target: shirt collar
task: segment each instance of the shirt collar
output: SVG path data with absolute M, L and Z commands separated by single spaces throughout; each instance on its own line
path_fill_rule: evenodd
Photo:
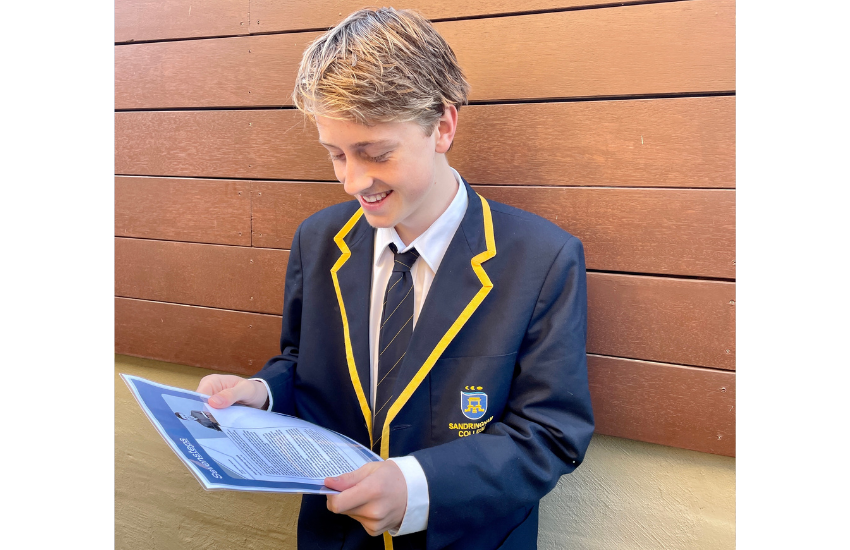
M 457 193 L 448 207 L 434 223 L 408 246 L 405 246 L 394 228 L 377 228 L 375 239 L 375 264 L 390 243 L 394 243 L 399 252 L 405 252 L 414 247 L 435 274 L 436 273 L 450 243 L 462 220 L 467 208 L 469 201 L 465 186 L 459 174 L 455 169 L 451 168 L 458 185 Z

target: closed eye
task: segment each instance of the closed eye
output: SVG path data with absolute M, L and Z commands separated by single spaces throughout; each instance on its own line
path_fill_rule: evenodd
M 367 155 L 363 154 L 364 158 L 369 161 L 379 163 L 386 161 L 388 156 L 393 151 L 390 151 L 374 157 Z M 345 154 L 343 153 L 336 155 L 332 153 L 328 153 L 331 161 L 340 161 L 345 159 Z
M 373 157 L 367 156 L 366 158 L 371 161 L 374 162 L 378 162 L 378 163 L 386 161 L 391 151 L 389 151 L 375 157 Z

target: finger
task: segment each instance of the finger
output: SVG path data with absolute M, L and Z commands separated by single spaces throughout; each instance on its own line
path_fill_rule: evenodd
M 338 514 L 354 515 L 361 511 L 361 507 L 368 504 L 369 500 L 356 486 L 346 491 L 333 495 L 328 495 L 327 502 L 327 507 L 329 511 Z
M 371 536 L 375 536 L 393 527 L 385 516 L 373 510 L 374 506 L 366 505 L 358 508 L 359 511 L 350 511 L 345 514 L 360 523 Z M 400 524 L 394 527 L 399 528 Z
M 208 375 L 202 378 L 196 391 L 203 394 L 212 395 L 219 392 L 224 389 L 235 386 L 237 384 L 245 380 L 244 378 L 233 375 L 223 375 L 215 374 L 211 375 Z
M 196 390 L 197 393 L 201 393 L 206 395 L 210 395 L 216 393 L 215 382 L 215 375 L 208 375 L 201 379 L 198 386 Z
M 208 401 L 211 406 L 215 408 L 225 408 L 237 402 L 242 402 L 254 407 L 261 407 L 265 401 L 265 395 L 260 399 L 260 394 L 258 386 L 264 386 L 260 382 L 244 380 L 230 388 L 223 389 L 210 397 Z M 265 394 L 264 387 L 261 393 Z
M 328 499 L 328 509 L 336 513 L 343 513 L 360 522 L 370 534 L 379 533 L 391 528 L 398 528 L 402 523 L 406 509 L 407 497 L 407 489 L 405 479 L 398 465 L 393 462 L 370 463 L 371 473 L 354 486 Z
M 380 508 L 376 505 L 369 503 L 343 513 L 361 524 L 370 536 L 376 536 L 391 528 L 399 529 L 401 522 L 393 526 L 387 516 L 381 512 Z
M 330 488 L 339 491 L 344 491 L 354 486 L 373 472 L 377 463 L 369 463 L 353 471 L 338 476 L 325 478 L 324 485 Z
M 367 483 L 363 484 L 380 463 L 369 463 L 355 471 L 332 478 L 325 478 L 325 485 L 341 492 L 334 495 L 328 495 L 327 507 L 331 512 L 348 514 L 352 512 L 356 513 L 360 507 L 370 502 L 374 496 Z

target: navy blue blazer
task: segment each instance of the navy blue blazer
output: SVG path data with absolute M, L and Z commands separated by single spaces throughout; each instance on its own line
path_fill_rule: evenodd
M 280 354 L 270 360 L 256 376 L 269 382 L 275 411 L 293 415 L 344 434 L 367 446 L 381 435 L 381 457 L 415 455 L 426 475 L 430 501 L 427 531 L 396 537 L 370 537 L 356 520 L 327 511 L 325 496 L 303 495 L 298 532 L 298 548 L 366 548 L 491 550 L 536 548 L 538 502 L 565 475 L 582 463 L 594 426 L 586 368 L 586 273 L 581 241 L 537 215 L 479 197 L 464 180 L 470 204 L 450 244 L 423 305 L 396 383 L 397 400 L 391 405 L 382 434 L 372 434 L 370 405 L 369 314 L 375 229 L 369 226 L 357 202 L 341 203 L 316 213 L 300 224 L 293 241 L 286 278 Z

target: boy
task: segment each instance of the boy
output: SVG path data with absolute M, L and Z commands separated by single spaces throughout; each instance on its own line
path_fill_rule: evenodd
M 303 495 L 298 531 L 298 548 L 401 548 L 523 549 L 536 548 L 538 501 L 582 461 L 593 430 L 586 366 L 586 291 L 583 249 L 580 241 L 542 218 L 479 197 L 446 160 L 458 122 L 458 108 L 467 103 L 468 85 L 450 47 L 425 19 L 411 11 L 387 9 L 357 11 L 306 48 L 293 95 L 296 106 L 316 122 L 321 142 L 328 150 L 338 179 L 357 201 L 332 206 L 303 221 L 294 237 L 287 270 L 280 355 L 273 357 L 253 379 L 215 375 L 203 378 L 197 391 L 211 394 L 210 406 L 225 407 L 236 401 L 300 417 L 351 437 L 389 459 L 324 482 L 339 493 L 331 496 Z

